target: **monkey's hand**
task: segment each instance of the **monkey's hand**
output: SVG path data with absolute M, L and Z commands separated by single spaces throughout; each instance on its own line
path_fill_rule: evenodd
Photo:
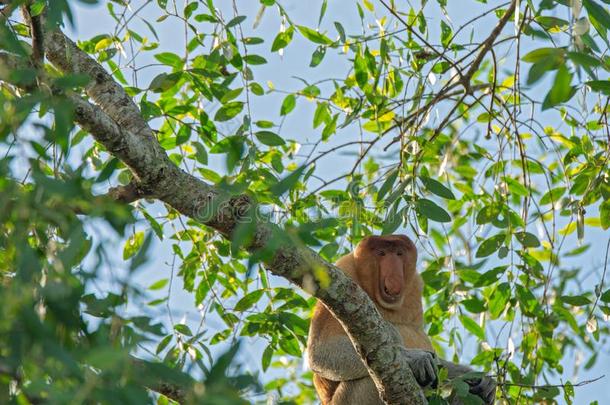
M 480 397 L 483 401 L 485 405 L 493 405 L 495 401 L 496 389 L 497 384 L 495 380 L 488 376 L 484 376 L 480 378 L 470 379 L 464 380 L 469 384 L 470 388 L 469 392 Z
M 434 353 L 420 349 L 410 349 L 402 347 L 402 350 L 407 359 L 409 365 L 419 385 L 423 387 L 430 386 L 436 383 L 438 371 L 437 366 L 438 361 Z

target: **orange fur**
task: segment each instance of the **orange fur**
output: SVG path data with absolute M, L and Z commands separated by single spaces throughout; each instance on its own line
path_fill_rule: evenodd
M 361 241 L 353 252 L 341 258 L 336 262 L 337 266 L 356 281 L 367 293 L 376 305 L 383 317 L 388 321 L 395 325 L 400 332 L 406 347 L 416 349 L 422 349 L 432 351 L 431 343 L 423 328 L 423 318 L 422 295 L 423 283 L 415 268 L 417 259 L 417 253 L 414 245 L 406 236 L 400 235 L 366 237 Z M 404 253 L 398 258 L 402 261 L 404 276 L 404 287 L 401 293 L 402 302 L 395 308 L 381 305 L 378 291 L 380 284 L 380 262 L 383 260 L 374 253 L 380 249 L 388 251 L 390 255 L 399 250 Z M 315 308 L 311 324 L 308 345 L 310 349 L 314 346 L 319 348 L 346 336 L 344 329 L 325 306 L 318 301 Z M 323 405 L 330 404 L 341 382 L 331 380 L 315 373 L 314 378 L 314 384 Z

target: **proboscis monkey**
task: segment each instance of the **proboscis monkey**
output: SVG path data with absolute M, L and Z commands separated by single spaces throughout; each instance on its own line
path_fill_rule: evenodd
M 416 379 L 421 386 L 427 386 L 435 382 L 437 377 L 436 365 L 439 361 L 435 357 L 430 341 L 423 328 L 422 290 L 423 282 L 416 270 L 417 252 L 414 243 L 405 235 L 368 236 L 358 244 L 353 252 L 339 259 L 335 264 L 356 281 L 371 298 L 386 321 L 394 325 L 404 341 L 406 355 Z M 317 302 L 309 332 L 307 353 L 309 365 L 314 373 L 314 384 L 323 405 L 377 405 L 383 403 L 365 366 L 341 325 L 322 303 Z M 495 380 L 485 377 L 469 381 L 470 392 L 481 397 L 486 404 L 492 404 L 495 397 Z M 441 361 L 448 370 L 448 378 L 452 379 L 472 371 L 469 367 Z M 453 404 L 459 404 L 459 400 L 454 400 Z

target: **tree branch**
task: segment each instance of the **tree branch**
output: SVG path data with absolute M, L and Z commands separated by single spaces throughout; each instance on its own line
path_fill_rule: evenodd
M 494 28 L 490 34 L 480 46 L 481 50 L 471 64 L 466 74 L 463 75 L 460 82 L 466 89 L 466 93 L 470 93 L 470 82 L 473 76 L 477 71 L 485 56 L 492 48 L 497 38 L 512 16 L 515 11 L 517 3 L 517 0 L 512 0 L 508 8 L 505 13 Z
M 111 198 L 124 203 L 131 203 L 140 199 L 146 197 L 146 195 L 141 188 L 136 182 L 132 182 L 124 186 L 120 186 L 109 188 L 108 194 Z
M 87 95 L 113 120 L 122 128 L 144 138 L 154 138 L 153 132 L 141 115 L 137 106 L 121 85 L 113 80 L 113 79 L 100 64 L 82 50 L 60 30 L 56 29 L 46 34 L 45 48 L 48 60 L 59 69 L 65 73 L 74 74 L 84 74 L 90 77 L 91 81 L 85 88 Z
M 207 184 L 173 164 L 154 136 L 152 130 L 142 118 L 136 104 L 98 63 L 82 51 L 58 29 L 47 34 L 44 42 L 48 60 L 66 74 L 85 73 L 92 79 L 85 91 L 97 105 L 92 104 L 78 96 L 71 94 L 66 95 L 75 104 L 75 120 L 113 155 L 123 161 L 131 170 L 141 190 L 171 206 L 182 214 L 204 223 L 229 238 L 243 219 L 254 203 L 248 196 L 232 196 Z M 309 292 L 323 302 L 343 325 L 365 363 L 383 399 L 389 404 L 425 404 L 425 398 L 411 371 L 406 358 L 401 353 L 401 342 L 396 341 L 391 325 L 385 322 L 368 296 L 356 283 L 339 269 L 323 260 L 311 249 L 300 246 L 281 235 L 279 227 L 270 223 L 260 222 L 255 224 L 254 238 L 246 248 L 253 253 L 274 246 L 274 255 L 264 263 L 272 273 L 285 278 Z M 316 275 L 325 272 L 330 283 L 322 285 Z

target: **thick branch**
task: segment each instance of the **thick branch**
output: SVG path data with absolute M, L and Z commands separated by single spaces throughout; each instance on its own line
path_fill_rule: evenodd
M 230 196 L 175 166 L 155 138 L 151 129 L 143 119 L 134 103 L 105 70 L 59 31 L 53 31 L 44 40 L 48 59 L 66 74 L 85 73 L 93 80 L 86 88 L 88 95 L 99 105 L 94 105 L 74 94 L 66 95 L 74 104 L 76 122 L 86 130 L 112 154 L 129 166 L 137 181 L 139 193 L 160 199 L 184 215 L 204 223 L 229 238 L 253 204 L 248 196 Z M 356 348 L 364 360 L 382 396 L 388 404 L 425 404 L 425 398 L 411 371 L 406 358 L 401 355 L 400 342 L 393 341 L 395 335 L 390 325 L 385 322 L 368 296 L 355 282 L 336 267 L 326 262 L 310 249 L 288 242 L 276 225 L 265 222 L 255 224 L 254 238 L 247 249 L 256 252 L 275 243 L 274 256 L 265 263 L 271 272 L 287 279 L 311 293 L 323 302 L 344 326 Z M 18 69 L 21 61 L 9 55 L 0 55 L 0 64 Z M 316 274 L 325 273 L 329 284 L 321 286 Z
M 400 355 L 400 342 L 392 341 L 394 335 L 389 325 L 385 323 L 372 302 L 363 290 L 340 270 L 324 261 L 312 250 L 287 242 L 276 225 L 269 223 L 257 223 L 252 243 L 246 248 L 255 253 L 272 243 L 283 242 L 276 250 L 273 259 L 266 263 L 267 268 L 273 273 L 287 279 L 311 293 L 323 302 L 342 323 L 348 332 L 356 348 L 365 360 L 382 395 L 389 404 L 423 404 L 426 400 L 411 372 L 406 358 Z M 229 237 L 253 202 L 246 196 L 228 196 L 178 168 L 167 159 L 160 159 L 154 163 L 154 170 L 161 174 L 156 183 L 141 184 L 149 192 L 181 213 L 202 222 Z M 101 109 L 76 96 L 69 96 L 74 103 L 77 122 L 117 157 L 136 162 L 130 155 L 140 153 L 136 150 L 143 147 L 138 136 L 122 129 L 105 115 Z M 324 271 L 330 280 L 327 288 L 321 288 L 319 280 L 312 274 Z M 142 178 L 146 177 L 144 172 L 150 170 L 144 162 L 131 167 Z
M 143 119 L 134 103 L 104 69 L 58 30 L 48 34 L 45 42 L 48 59 L 65 73 L 86 73 L 93 80 L 86 88 L 88 95 L 100 106 L 95 106 L 77 96 L 69 96 L 75 105 L 76 120 L 85 129 L 112 154 L 128 165 L 146 194 L 160 199 L 184 215 L 202 222 L 229 238 L 252 205 L 248 196 L 229 196 L 175 166 L 154 137 L 151 129 Z M 252 253 L 278 242 L 272 259 L 266 262 L 267 268 L 273 273 L 289 280 L 319 298 L 343 324 L 356 348 L 365 361 L 382 397 L 389 404 L 425 404 L 425 398 L 410 369 L 406 358 L 400 354 L 400 342 L 392 342 L 394 334 L 364 291 L 339 269 L 323 260 L 311 249 L 300 247 L 279 236 L 281 232 L 275 224 L 256 223 L 253 241 L 247 247 Z M 323 287 L 313 274 L 327 273 L 329 284 Z
M 102 108 L 104 112 L 122 128 L 144 138 L 154 138 L 153 132 L 142 117 L 138 108 L 131 97 L 127 94 L 121 85 L 114 81 L 101 65 L 79 48 L 71 39 L 67 38 L 61 30 L 55 30 L 47 33 L 44 43 L 47 59 L 63 72 L 71 74 L 85 74 L 92 79 L 85 89 L 89 97 Z

